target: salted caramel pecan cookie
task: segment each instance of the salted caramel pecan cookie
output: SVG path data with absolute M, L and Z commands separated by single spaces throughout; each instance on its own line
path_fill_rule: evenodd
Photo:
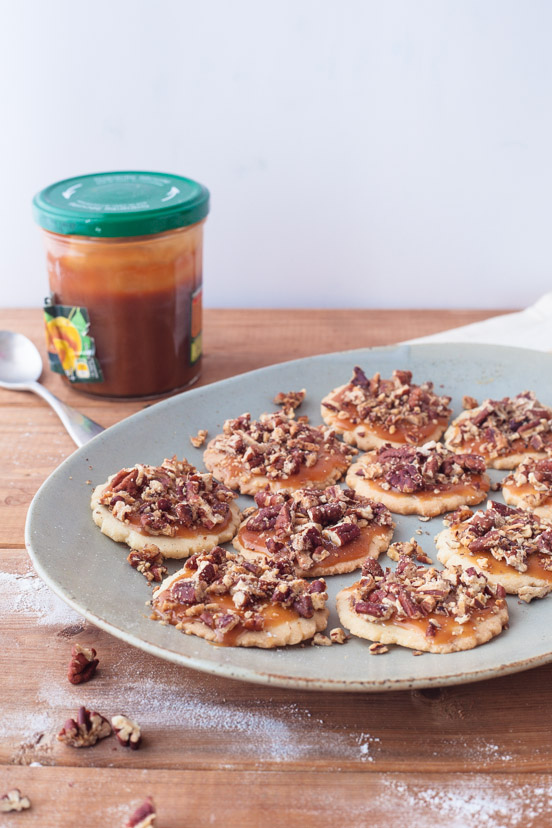
M 488 466 L 497 469 L 512 469 L 527 458 L 545 458 L 547 446 L 552 448 L 552 409 L 539 402 L 532 391 L 525 391 L 512 398 L 506 397 L 500 400 L 487 399 L 481 404 L 474 407 L 474 398 L 467 398 L 467 410 L 463 411 L 451 424 L 445 434 L 445 445 L 457 453 L 475 452 L 485 457 Z
M 444 432 L 451 414 L 450 397 L 436 395 L 431 381 L 418 385 L 412 384 L 412 372 L 405 370 L 395 370 L 391 379 L 382 379 L 378 372 L 369 380 L 361 368 L 357 366 L 349 383 L 333 390 L 323 399 L 321 408 L 323 420 L 341 434 L 346 442 L 357 446 L 363 450 L 373 449 L 387 443 L 397 447 L 406 444 L 419 445 L 431 440 L 438 440 Z
M 167 458 L 160 467 L 142 464 L 123 469 L 95 488 L 91 501 L 94 521 L 104 533 L 116 541 L 125 543 L 134 550 L 143 550 L 155 537 L 155 544 L 163 555 L 170 558 L 183 558 L 195 552 L 208 550 L 232 538 L 240 522 L 240 511 L 234 501 L 236 494 L 214 479 L 213 475 L 201 473 L 189 463 Z
M 314 427 L 307 424 L 307 418 L 292 419 L 281 413 L 265 413 L 257 420 L 252 420 L 248 412 L 239 417 L 225 421 L 223 433 L 215 437 L 208 445 L 204 455 L 204 463 L 214 475 L 232 489 L 238 489 L 241 493 L 253 495 L 267 486 L 274 491 L 283 489 L 292 490 L 303 487 L 324 488 L 340 479 L 348 467 L 355 451 L 337 439 L 333 430 L 323 426 Z
M 269 648 L 296 644 L 311 637 L 326 627 L 328 618 L 326 585 L 323 579 L 308 582 L 296 577 L 289 561 L 267 562 L 249 562 L 237 553 L 218 547 L 210 552 L 193 555 L 182 569 L 164 581 L 154 593 L 152 603 L 154 618 L 173 625 L 187 634 L 193 634 L 222 645 Z
M 431 441 L 420 447 L 411 446 L 393 447 L 388 444 L 364 455 L 349 469 L 346 481 L 351 488 L 365 496 L 381 501 L 393 512 L 401 514 L 415 514 L 431 517 L 456 508 L 461 505 L 480 503 L 485 498 L 490 486 L 484 459 L 476 454 L 457 454 L 445 448 L 442 444 Z
M 490 500 L 486 510 L 474 513 L 464 507 L 445 519 L 446 529 L 435 538 L 438 551 L 438 559 L 447 566 L 458 565 L 467 570 L 474 568 L 485 575 L 492 584 L 501 583 L 508 593 L 517 594 L 521 600 L 528 602 L 537 597 L 544 597 L 552 588 L 552 524 L 529 512 L 518 510 Z
M 502 493 L 507 504 L 521 509 L 530 511 L 541 517 L 552 519 L 552 454 L 543 459 L 531 459 L 523 462 L 510 474 L 502 480 Z
M 367 557 L 376 558 L 387 549 L 393 535 L 394 525 L 389 510 L 382 504 L 363 497 L 350 490 L 344 490 L 336 485 L 323 490 L 301 489 L 291 493 L 281 492 L 275 493 L 265 490 L 254 496 L 259 509 L 242 523 L 233 542 L 235 548 L 249 560 L 289 558 L 292 562 L 296 575 L 300 577 L 317 577 L 349 572 L 359 567 Z
M 397 644 L 417 650 L 438 653 L 448 653 L 469 649 L 484 643 L 499 634 L 508 622 L 508 611 L 503 587 L 491 585 L 485 576 L 477 572 L 475 568 L 447 567 L 444 571 L 417 565 L 410 557 L 401 556 L 395 570 L 383 570 L 377 561 L 367 560 L 363 567 L 361 580 L 339 592 L 336 599 L 338 613 L 341 623 L 357 636 L 385 644 Z

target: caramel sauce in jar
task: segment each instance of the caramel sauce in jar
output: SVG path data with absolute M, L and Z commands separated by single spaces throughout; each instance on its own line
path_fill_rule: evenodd
M 185 387 L 199 378 L 201 363 L 203 225 L 209 210 L 209 193 L 201 184 L 180 176 L 151 172 L 114 172 L 82 176 L 55 183 L 37 194 L 33 202 L 35 218 L 43 230 L 51 295 L 44 306 L 49 363 L 51 368 L 77 389 L 94 395 L 118 398 L 154 397 Z

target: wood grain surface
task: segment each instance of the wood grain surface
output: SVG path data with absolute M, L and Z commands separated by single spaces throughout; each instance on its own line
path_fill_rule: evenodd
M 470 826 L 509 828 L 552 825 L 551 728 L 546 706 L 552 682 L 552 665 L 482 683 L 438 689 L 370 695 L 310 693 L 249 685 L 180 668 L 135 649 L 91 626 L 54 596 L 34 573 L 24 548 L 23 529 L 27 506 L 44 478 L 75 448 L 52 411 L 34 395 L 0 390 L 0 545 L 2 588 L 0 595 L 0 645 L 2 652 L 0 719 L 0 795 L 15 786 L 32 799 L 31 811 L 0 815 L 0 827 L 22 825 L 56 828 L 63 826 L 122 826 L 146 795 L 152 795 L 159 811 L 158 828 L 294 826 Z M 268 364 L 317 353 L 389 343 L 492 316 L 491 311 L 210 311 L 205 313 L 205 383 Z M 141 723 L 145 739 L 139 751 L 128 751 L 111 738 L 89 749 L 74 750 L 56 741 L 55 734 L 82 703 L 108 716 L 123 712 Z M 60 378 L 46 373 L 43 380 L 55 393 L 106 426 L 151 403 L 98 401 L 65 387 Z M 75 641 L 96 647 L 101 665 L 93 681 L 75 688 L 65 678 L 70 649 Z M 24 331 L 44 350 L 39 311 L 0 311 L 0 328 Z

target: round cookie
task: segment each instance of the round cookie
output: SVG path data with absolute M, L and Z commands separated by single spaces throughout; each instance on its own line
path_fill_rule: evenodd
M 196 552 L 209 550 L 221 543 L 231 540 L 241 520 L 240 510 L 234 501 L 236 494 L 214 479 L 211 474 L 202 474 L 185 461 L 179 461 L 174 458 L 165 460 L 160 467 L 139 464 L 122 470 L 94 489 L 91 500 L 93 520 L 103 533 L 118 542 L 126 543 L 132 549 L 142 550 L 154 540 L 164 557 L 183 558 Z
M 485 512 L 480 511 L 473 513 L 468 509 L 461 509 L 449 516 L 445 522 L 448 527 L 436 536 L 435 540 L 438 551 L 437 558 L 447 566 L 460 566 L 465 570 L 472 570 L 484 574 L 490 583 L 502 585 L 507 593 L 516 594 L 525 602 L 547 595 L 552 589 L 552 523 L 544 521 L 532 513 L 514 509 L 497 502 L 489 501 Z
M 531 459 L 523 462 L 510 474 L 502 480 L 502 493 L 507 504 L 517 508 L 530 511 L 539 516 L 552 520 L 552 455 L 542 459 Z
M 270 648 L 293 645 L 308 639 L 326 628 L 329 611 L 326 607 L 327 595 L 324 580 L 317 580 L 310 583 L 296 578 L 290 568 L 282 564 L 277 568 L 262 562 L 257 564 L 248 562 L 236 553 L 218 547 L 210 552 L 192 556 L 183 568 L 162 583 L 153 594 L 152 605 L 154 616 L 160 621 L 174 625 L 184 633 L 198 636 L 219 645 Z
M 341 434 L 346 442 L 365 450 L 376 448 L 388 443 L 394 446 L 423 444 L 431 440 L 438 440 L 446 429 L 451 414 L 450 397 L 437 395 L 433 390 L 433 383 L 427 381 L 421 385 L 412 384 L 412 372 L 404 370 L 395 370 L 391 379 L 382 379 L 378 372 L 369 380 L 358 365 L 349 383 L 333 390 L 322 400 L 321 411 L 324 421 Z
M 393 512 L 405 515 L 414 514 L 431 517 L 467 504 L 474 505 L 484 500 L 490 487 L 484 459 L 474 454 L 458 455 L 433 441 L 420 447 L 410 446 L 394 447 L 387 445 L 364 455 L 348 469 L 346 484 L 363 496 L 380 501 Z
M 337 439 L 332 429 L 322 426 L 314 427 L 307 424 L 305 418 L 293 419 L 279 413 L 264 414 L 256 421 L 247 413 L 225 422 L 223 433 L 215 437 L 208 445 L 204 455 L 204 463 L 214 476 L 232 489 L 237 489 L 243 494 L 254 495 L 268 486 L 272 491 L 289 490 L 306 487 L 323 488 L 336 482 L 344 475 L 355 451 Z
M 271 493 L 265 490 L 254 497 L 259 508 L 242 523 L 233 541 L 234 546 L 247 560 L 273 560 L 284 557 L 290 560 L 298 577 L 318 577 L 350 572 L 360 567 L 367 557 L 376 558 L 387 549 L 392 538 L 394 527 L 390 512 L 381 504 L 362 497 L 352 491 L 333 486 L 324 490 L 300 489 L 290 493 Z
M 538 459 L 547 457 L 547 448 L 552 448 L 552 408 L 544 405 L 537 400 L 533 392 L 525 391 L 512 398 L 506 397 L 501 400 L 486 399 L 480 406 L 472 397 L 464 397 L 465 410 L 452 422 L 445 434 L 445 445 L 451 450 L 458 453 L 476 452 L 485 458 L 488 467 L 503 470 L 513 469 L 523 461 L 532 458 Z
M 360 581 L 340 591 L 336 598 L 337 609 L 341 624 L 356 636 L 385 644 L 396 644 L 416 650 L 442 654 L 470 649 L 486 642 L 500 633 L 508 622 L 508 611 L 502 587 L 491 587 L 483 575 L 465 572 L 458 566 L 439 571 L 432 567 L 418 566 L 407 557 L 401 556 L 395 571 L 383 571 L 376 561 L 366 561 Z

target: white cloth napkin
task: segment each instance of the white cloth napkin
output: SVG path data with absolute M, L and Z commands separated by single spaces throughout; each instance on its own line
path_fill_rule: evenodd
M 482 344 L 494 344 L 521 347 L 537 350 L 552 351 L 552 292 L 544 295 L 534 304 L 522 311 L 499 316 L 486 320 L 424 337 L 408 340 L 408 343 L 431 342 L 468 342 Z

